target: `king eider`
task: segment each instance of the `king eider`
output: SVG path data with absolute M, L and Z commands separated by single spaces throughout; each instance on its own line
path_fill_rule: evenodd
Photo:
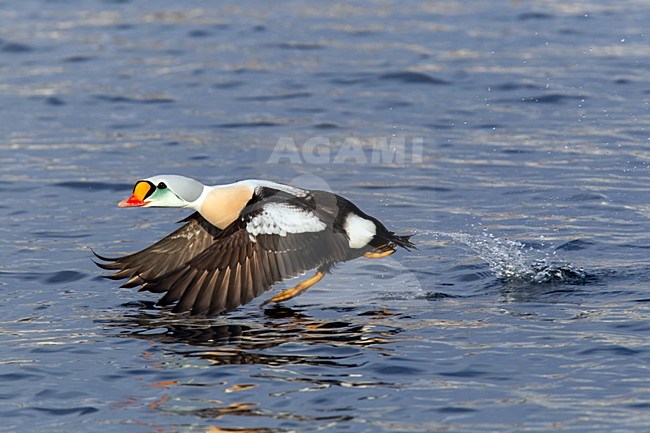
M 288 300 L 304 292 L 330 272 L 334 264 L 363 256 L 367 258 L 382 258 L 394 253 L 397 246 L 407 249 L 414 248 L 409 236 L 397 236 L 375 218 L 366 214 L 348 200 L 338 195 L 322 190 L 308 190 L 264 180 L 246 180 L 226 185 L 207 186 L 193 179 L 176 175 L 160 175 L 137 181 L 131 197 L 119 203 L 119 207 L 174 207 L 191 209 L 196 211 L 183 220 L 184 225 L 158 242 L 141 251 L 120 258 L 96 257 L 107 263 L 96 263 L 103 269 L 117 271 L 106 277 L 114 280 L 129 279 L 121 287 L 135 287 L 155 293 L 166 293 L 157 303 L 163 307 L 176 303 L 172 311 L 212 315 L 233 310 L 261 295 L 277 282 L 298 276 L 313 268 L 317 270 L 313 276 L 282 292 L 263 304 Z

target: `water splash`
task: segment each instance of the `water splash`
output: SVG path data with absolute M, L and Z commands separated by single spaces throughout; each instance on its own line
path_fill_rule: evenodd
M 568 263 L 558 263 L 555 253 L 549 254 L 520 242 L 511 240 L 498 238 L 487 232 L 477 235 L 462 233 L 430 232 L 435 238 L 444 237 L 450 238 L 455 242 L 467 247 L 478 254 L 480 258 L 486 262 L 497 277 L 503 280 L 515 282 L 519 281 L 537 284 L 558 283 L 583 284 L 587 278 L 587 274 L 582 268 L 578 268 Z

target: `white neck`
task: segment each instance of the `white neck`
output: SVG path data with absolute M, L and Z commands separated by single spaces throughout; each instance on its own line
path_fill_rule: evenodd
M 201 195 L 194 201 L 186 204 L 185 207 L 188 208 L 192 209 L 196 211 L 200 211 L 200 208 L 209 194 L 215 187 L 216 186 L 210 186 L 204 185 Z

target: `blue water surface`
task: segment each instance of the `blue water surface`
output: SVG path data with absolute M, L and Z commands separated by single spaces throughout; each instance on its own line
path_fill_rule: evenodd
M 650 426 L 650 235 L 650 220 L 649 5 L 643 1 L 299 2 L 29 0 L 0 2 L 0 343 L 0 432 L 492 432 L 496 431 L 643 432 Z M 414 233 L 418 251 L 403 251 L 382 260 L 358 260 L 340 265 L 332 274 L 296 300 L 262 308 L 260 299 L 225 316 L 190 318 L 155 306 L 157 295 L 120 288 L 93 265 L 91 248 L 108 256 L 132 252 L 163 238 L 187 212 L 175 209 L 118 209 L 116 203 L 128 196 L 136 179 L 162 173 L 183 174 L 213 185 L 255 177 L 336 191 L 401 234 Z

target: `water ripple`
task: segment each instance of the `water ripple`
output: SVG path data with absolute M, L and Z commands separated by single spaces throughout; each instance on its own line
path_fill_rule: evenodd
M 414 2 L 341 2 L 324 6 L 316 3 L 206 2 L 65 1 L 34 0 L 29 2 L 1 2 L 0 110 L 2 115 L 0 263 L 1 317 L 0 431 L 115 432 L 330 432 L 645 431 L 649 425 L 648 356 L 650 209 L 647 134 L 647 3 L 590 1 L 588 14 L 572 3 L 553 1 L 496 7 L 490 2 Z M 257 177 L 285 182 L 307 174 L 315 176 L 399 233 L 417 231 L 418 251 L 402 252 L 378 261 L 354 260 L 286 306 L 262 309 L 255 302 L 229 314 L 209 319 L 175 315 L 155 306 L 156 294 L 118 289 L 102 280 L 90 261 L 88 245 L 150 245 L 187 213 L 170 209 L 135 210 L 127 216 L 115 207 L 116 196 L 132 190 L 132 180 L 158 172 L 189 175 L 216 184 Z M 308 138 L 324 135 L 335 144 L 352 137 L 366 143 L 385 137 L 398 152 L 405 137 L 405 163 L 353 160 L 331 161 L 269 164 L 269 156 L 281 137 L 292 137 L 302 153 Z M 409 146 L 413 138 L 422 138 L 421 151 Z
M 449 82 L 420 72 L 404 71 L 406 72 L 400 72 L 388 73 L 377 76 L 381 80 L 398 81 L 403 83 L 412 84 L 421 84 L 440 85 L 449 84 Z

